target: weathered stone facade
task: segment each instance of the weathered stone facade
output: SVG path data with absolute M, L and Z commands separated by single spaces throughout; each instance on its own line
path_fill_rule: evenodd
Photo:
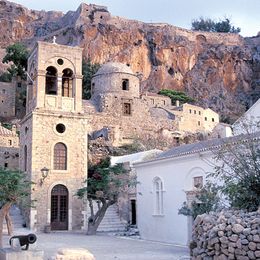
M 3 168 L 7 168 L 12 170 L 20 168 L 19 167 L 19 138 L 16 132 L 16 128 L 17 127 L 13 126 L 12 131 L 7 129 L 0 125 L 0 167 Z
M 102 66 L 94 76 L 92 80 L 92 96 L 90 101 L 84 101 L 84 107 L 85 113 L 90 117 L 90 130 L 95 131 L 104 128 L 110 128 L 110 137 L 115 146 L 131 142 L 136 139 L 147 140 L 160 140 L 170 145 L 174 139 L 181 138 L 188 134 L 202 132 L 206 134 L 211 132 L 214 127 L 219 123 L 219 115 L 210 109 L 204 109 L 198 106 L 188 104 L 172 106 L 171 101 L 168 97 L 150 93 L 143 93 L 140 87 L 140 81 L 137 74 L 133 73 L 129 66 L 119 63 L 111 62 Z M 166 145 L 160 144 L 156 145 L 160 147 Z
M 44 230 L 45 226 L 50 225 L 52 230 L 69 230 L 80 229 L 84 227 L 85 208 L 83 202 L 75 196 L 76 191 L 84 185 L 83 182 L 87 177 L 87 123 L 86 118 L 82 112 L 82 77 L 81 73 L 82 59 L 82 49 L 75 47 L 62 46 L 52 43 L 38 42 L 32 52 L 28 62 L 28 70 L 33 82 L 27 89 L 27 101 L 26 115 L 21 123 L 20 168 L 28 173 L 31 180 L 36 184 L 31 187 L 31 200 L 35 200 L 35 207 L 26 213 L 28 225 L 33 229 Z M 41 170 L 45 168 L 49 170 L 48 175 L 44 176 Z
M 0 82 L 0 117 L 6 118 L 7 117 L 11 117 L 15 116 L 15 95 L 16 91 L 15 89 L 14 82 Z
M 25 101 L 26 85 L 25 81 L 24 81 L 17 77 L 17 78 L 14 77 L 12 81 L 13 82 L 0 82 L 0 118 L 7 121 L 14 118 L 14 117 L 20 119 L 25 115 Z
M 192 249 L 192 259 L 219 259 L 223 260 L 234 259 L 260 259 L 260 236 L 259 232 L 260 222 L 260 209 L 256 212 L 230 211 L 224 211 L 217 213 L 206 214 L 200 215 L 195 219 L 193 233 L 192 237 L 193 241 L 191 245 Z

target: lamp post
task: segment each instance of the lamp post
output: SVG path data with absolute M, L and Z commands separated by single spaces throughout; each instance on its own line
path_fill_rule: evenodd
M 44 181 L 47 177 L 49 172 L 49 169 L 45 167 L 41 169 L 42 177 L 40 180 L 40 186 L 42 186 Z

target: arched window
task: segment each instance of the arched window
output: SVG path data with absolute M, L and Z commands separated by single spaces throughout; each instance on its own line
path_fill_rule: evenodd
M 73 73 L 71 69 L 65 69 L 63 70 L 62 81 L 62 96 L 67 97 L 72 97 L 72 93 L 73 79 Z
M 157 178 L 154 178 L 153 183 L 154 201 L 154 214 L 157 215 L 163 215 L 163 184 L 162 180 L 159 177 L 155 177 Z
M 27 147 L 25 144 L 24 149 L 24 171 L 27 171 Z
M 49 66 L 46 70 L 46 90 L 45 88 L 46 94 L 51 95 L 57 95 L 57 71 L 55 67 L 51 66 Z
M 65 144 L 61 143 L 56 143 L 54 147 L 54 170 L 67 170 L 67 148 Z
M 129 90 L 129 79 L 123 79 L 122 82 L 122 90 Z

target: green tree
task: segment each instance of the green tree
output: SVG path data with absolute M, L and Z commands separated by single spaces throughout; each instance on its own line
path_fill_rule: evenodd
M 116 203 L 120 194 L 128 191 L 131 186 L 135 185 L 135 178 L 130 176 L 129 173 L 122 164 L 118 164 L 114 166 L 110 166 L 110 158 L 105 158 L 107 159 L 102 160 L 99 164 L 95 165 L 89 169 L 89 174 L 88 179 L 84 182 L 86 183 L 86 187 L 79 189 L 77 193 L 77 196 L 82 199 L 87 198 L 90 209 L 90 216 L 88 220 L 88 230 L 87 234 L 90 235 L 96 234 L 97 229 L 102 220 L 105 215 L 106 211 L 108 207 Z M 98 208 L 96 212 L 94 210 L 94 203 L 96 203 Z
M 86 61 L 83 60 L 82 66 L 83 82 L 82 91 L 83 91 L 82 95 L 83 99 L 90 99 L 91 97 L 91 80 L 93 76 L 98 70 L 100 68 L 100 64 L 96 63 L 92 63 L 90 59 L 89 59 Z
M 170 97 L 171 99 L 172 105 L 175 105 L 177 100 L 180 101 L 180 104 L 188 103 L 192 103 L 196 101 L 195 100 L 187 95 L 183 92 L 174 90 L 167 89 L 163 89 L 159 91 L 158 94 Z
M 14 43 L 16 44 L 11 45 L 6 48 L 6 54 L 3 59 L 2 61 L 3 63 L 7 63 L 11 62 L 11 66 L 7 69 L 9 73 L 13 76 L 20 76 L 24 79 L 26 79 L 25 71 L 26 71 L 27 66 L 27 62 L 29 54 L 28 50 L 26 48 L 23 44 L 19 43 Z
M 220 190 L 227 198 L 232 208 L 242 209 L 250 211 L 256 211 L 260 205 L 260 144 L 259 135 L 252 133 L 251 134 L 247 133 L 247 135 L 243 135 L 231 142 L 224 143 L 217 151 L 213 151 L 215 154 L 215 159 L 217 163 L 215 167 L 215 172 L 211 174 L 213 178 L 219 180 L 222 185 L 220 186 Z
M 12 80 L 12 75 L 8 72 L 3 72 L 0 76 L 0 81 L 3 82 L 11 82 Z
M 25 199 L 28 199 L 30 194 L 30 183 L 26 178 L 25 173 L 24 173 L 17 171 L 9 170 L 0 168 L 0 206 L 1 204 L 0 213 L 0 247 L 4 246 L 3 245 L 2 241 L 3 235 L 3 224 L 4 220 L 8 214 L 10 209 L 13 204 L 16 204 L 20 202 Z
M 214 166 L 214 171 L 208 175 L 207 185 L 200 191 L 199 190 L 194 200 L 190 206 L 184 203 L 179 211 L 180 214 L 191 215 L 195 218 L 198 214 L 206 213 L 219 209 L 225 202 L 229 208 L 240 209 L 250 211 L 256 211 L 260 206 L 260 137 L 259 132 L 254 132 L 259 129 L 260 123 L 258 122 L 246 122 L 244 121 L 240 124 L 244 130 L 244 134 L 223 140 L 223 143 L 216 148 L 212 148 L 213 158 L 215 162 L 212 166 Z
M 191 204 L 192 205 L 188 205 L 185 201 L 182 206 L 179 210 L 179 214 L 181 214 L 187 216 L 192 216 L 194 220 L 197 216 L 205 213 L 209 213 L 211 211 L 215 211 L 221 208 L 221 200 L 219 196 L 219 188 L 217 185 L 211 184 L 209 181 L 202 189 L 198 190 L 196 195 L 195 195 L 194 199 Z
M 199 19 L 195 19 L 192 21 L 192 25 L 191 29 L 195 31 L 217 32 L 232 33 L 238 33 L 242 30 L 238 27 L 234 27 L 232 24 L 230 19 L 228 18 L 224 18 L 224 19 L 217 22 L 209 18 L 205 18 L 201 17 Z

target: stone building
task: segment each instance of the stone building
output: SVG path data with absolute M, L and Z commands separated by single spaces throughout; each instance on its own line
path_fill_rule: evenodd
M 7 168 L 12 170 L 19 169 L 19 138 L 16 132 L 16 128 L 17 127 L 13 126 L 12 130 L 10 130 L 0 125 L 0 168 Z
M 12 82 L 0 82 L 0 117 L 4 120 L 6 120 L 14 118 L 14 117 L 20 119 L 25 115 L 25 99 L 26 85 L 25 81 L 18 78 L 13 78 Z
M 49 227 L 53 230 L 79 230 L 85 226 L 85 209 L 83 201 L 74 196 L 77 190 L 84 186 L 83 182 L 87 177 L 87 121 L 82 108 L 82 49 L 75 47 L 63 46 L 53 43 L 37 42 L 31 53 L 28 62 L 28 72 L 32 82 L 27 87 L 27 100 L 26 115 L 21 122 L 20 159 L 20 168 L 27 173 L 35 184 L 31 188 L 31 200 L 35 200 L 34 207 L 25 212 L 26 222 L 31 229 L 42 230 Z
M 0 117 L 4 118 L 9 117 L 14 117 L 15 115 L 15 91 L 14 82 L 0 82 Z
M 110 132 L 110 138 L 115 146 L 131 142 L 136 139 L 149 140 L 153 139 L 158 142 L 155 146 L 163 146 L 162 142 L 170 143 L 172 140 L 181 138 L 188 134 L 202 132 L 206 134 L 211 132 L 214 127 L 219 123 L 219 115 L 210 109 L 204 109 L 198 106 L 187 104 L 180 106 L 178 102 L 176 106 L 172 106 L 170 98 L 168 97 L 152 93 L 142 92 L 138 75 L 132 71 L 130 67 L 124 64 L 113 62 L 109 62 L 101 67 L 94 76 L 92 80 L 92 96 L 90 101 L 84 101 L 84 109 L 90 120 L 90 130 L 95 131 L 104 128 L 109 128 Z

